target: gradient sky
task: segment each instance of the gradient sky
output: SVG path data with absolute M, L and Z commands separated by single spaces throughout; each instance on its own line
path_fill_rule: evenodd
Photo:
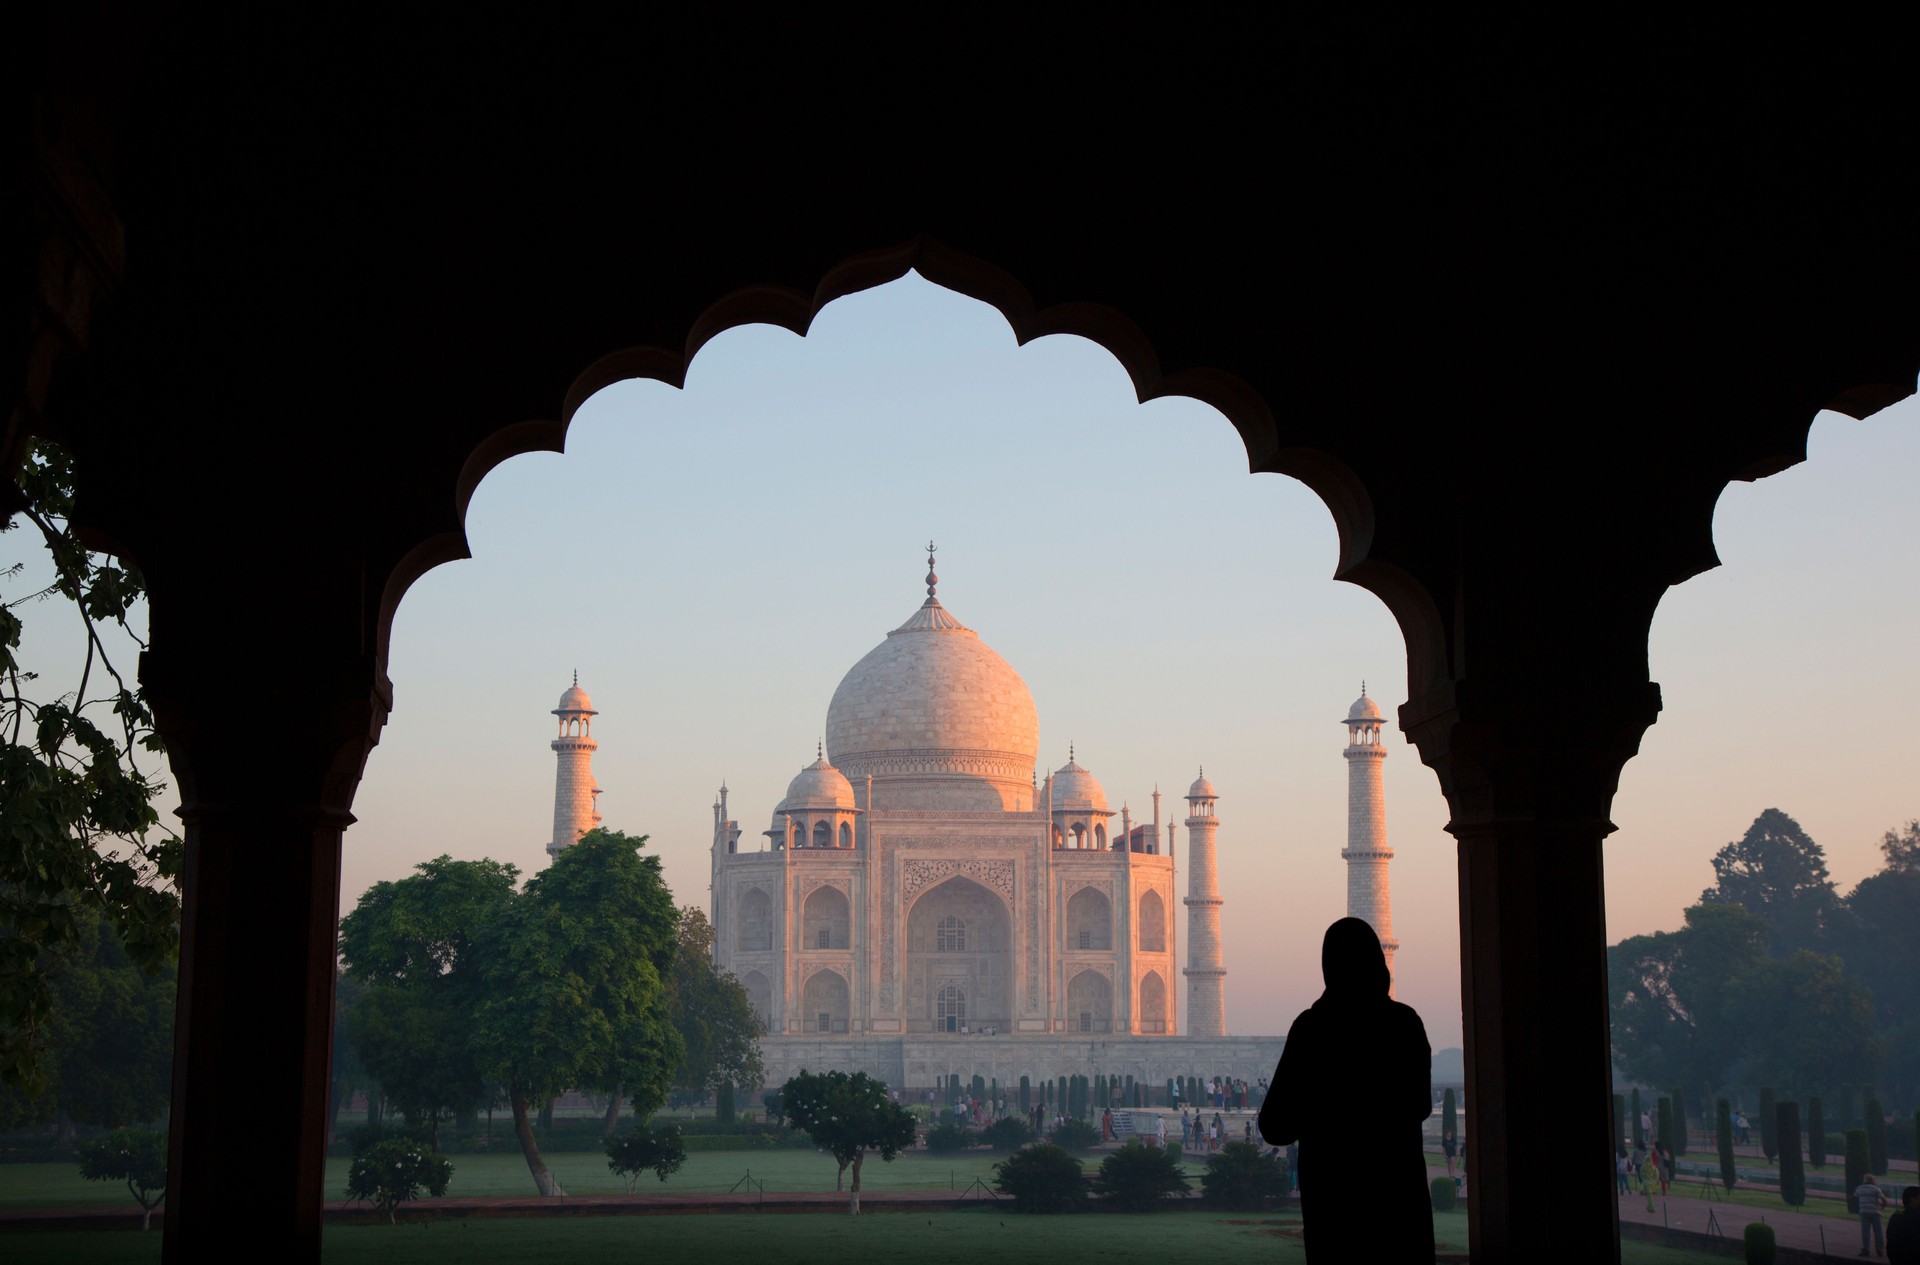
M 683 391 L 646 381 L 607 388 L 579 412 L 564 455 L 527 454 L 486 478 L 467 517 L 474 559 L 432 571 L 405 598 L 392 635 L 395 712 L 368 767 L 347 838 L 343 905 L 440 852 L 542 866 L 553 801 L 552 708 L 575 668 L 594 699 L 605 824 L 651 837 L 678 900 L 705 905 L 712 801 L 723 776 L 750 846 L 822 733 L 828 700 L 843 674 L 923 600 L 924 544 L 938 541 L 941 601 L 1021 672 L 1039 707 L 1044 764 L 1064 764 L 1070 742 L 1113 802 L 1149 816 L 1154 785 L 1177 797 L 1203 764 L 1218 790 L 1229 1030 L 1279 1034 L 1318 992 L 1318 939 L 1344 910 L 1345 714 L 1363 679 L 1390 717 L 1405 698 L 1404 644 L 1385 608 L 1366 592 L 1331 580 L 1337 543 L 1330 515 L 1304 486 L 1278 475 L 1251 475 L 1233 428 L 1209 407 L 1181 399 L 1138 405 L 1117 362 L 1086 340 L 1050 336 L 1021 349 L 993 309 L 912 277 L 831 304 L 804 339 L 766 326 L 729 331 L 701 350 Z M 1607 854 L 1609 938 L 1674 926 L 1712 876 L 1709 858 L 1769 806 L 1787 810 L 1824 846 L 1842 891 L 1877 868 L 1880 833 L 1920 813 L 1916 605 L 1920 407 L 1910 400 L 1865 422 L 1823 414 L 1803 466 L 1723 495 L 1714 528 L 1724 565 L 1669 593 L 1652 628 L 1652 665 L 1667 707 L 1623 777 Z M 1455 854 L 1436 780 L 1391 726 L 1386 774 L 1400 997 L 1420 1009 L 1436 1048 L 1460 1043 Z M 1540 742 L 1553 743 L 1555 681 L 1540 680 Z M 52 647 L 28 614 L 43 663 Z

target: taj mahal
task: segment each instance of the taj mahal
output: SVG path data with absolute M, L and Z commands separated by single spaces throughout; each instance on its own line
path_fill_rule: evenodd
M 1007 1085 L 1096 1070 L 1157 1086 L 1176 1076 L 1260 1078 L 1271 1074 L 1284 1039 L 1227 1033 L 1217 790 L 1202 770 L 1187 789 L 1178 822 L 1155 787 L 1148 818 L 1114 811 L 1097 777 L 1075 759 L 1041 773 L 1037 708 L 1020 674 L 939 602 L 930 545 L 924 602 L 847 672 L 828 703 L 824 741 L 787 787 L 756 840 L 731 818 L 724 784 L 713 807 L 710 911 L 718 965 L 738 978 L 767 1026 L 761 1049 L 770 1085 L 801 1069 L 862 1071 L 912 1091 L 978 1076 Z M 1348 913 L 1368 919 L 1393 957 L 1382 773 L 1381 711 L 1363 692 L 1348 712 Z M 555 854 L 596 823 L 591 700 L 576 682 L 560 699 L 554 829 L 547 851 Z M 1186 942 L 1179 944 L 1176 900 L 1188 910 Z M 1185 980 L 1185 1014 L 1176 1006 L 1176 978 Z M 1330 922 L 1338 911 L 1300 912 Z

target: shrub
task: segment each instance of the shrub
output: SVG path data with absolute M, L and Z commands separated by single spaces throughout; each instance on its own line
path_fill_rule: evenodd
M 1647 1146 L 1639 1089 L 1635 1087 L 1631 1092 L 1630 1128 L 1633 1147 L 1637 1151 L 1644 1151 Z
M 1748 1265 L 1773 1265 L 1776 1255 L 1776 1244 L 1775 1233 L 1772 1227 L 1762 1222 L 1754 1222 L 1747 1226 L 1744 1233 L 1744 1258 Z
M 1675 1130 L 1672 1140 L 1672 1148 L 1675 1156 L 1684 1156 L 1688 1151 L 1688 1128 L 1684 1097 L 1681 1089 L 1676 1088 L 1671 1092 L 1672 1113 Z
M 678 1126 L 668 1124 L 655 1131 L 644 1125 L 636 1125 L 623 1135 L 606 1139 L 604 1145 L 609 1167 L 614 1173 L 625 1178 L 627 1192 L 632 1194 L 641 1174 L 651 1169 L 662 1183 L 684 1163 L 687 1151 Z
M 1286 1198 L 1290 1186 L 1284 1163 L 1276 1154 L 1265 1153 L 1255 1144 L 1239 1141 L 1225 1144 L 1219 1152 L 1208 1158 L 1201 1180 L 1203 1197 L 1209 1204 L 1233 1210 L 1257 1211 Z M 1177 1168 L 1180 1158 L 1174 1153 L 1170 1159 Z
M 1887 1174 L 1889 1160 L 1885 1114 L 1880 1101 L 1876 1098 L 1869 1097 L 1865 1105 L 1865 1129 L 1868 1146 L 1868 1171 L 1881 1175 Z
M 1093 1191 L 1121 1211 L 1148 1212 L 1161 1207 L 1166 1196 L 1189 1191 L 1190 1185 L 1180 1167 L 1162 1148 L 1145 1146 L 1135 1139 L 1105 1157 L 1092 1182 Z
M 405 1139 L 391 1139 L 373 1144 L 354 1159 L 349 1171 L 347 1193 L 351 1198 L 373 1202 L 385 1212 L 392 1224 L 398 1204 L 419 1199 L 423 1193 L 436 1197 L 443 1196 L 453 1171 L 452 1161 L 428 1151 L 424 1144 Z
M 994 1165 L 994 1187 L 1012 1197 L 1016 1212 L 1043 1213 L 1071 1212 L 1085 1207 L 1089 1184 L 1081 1163 L 1060 1147 L 1047 1143 L 1036 1143 L 1020 1150 Z
M 1441 1127 L 1443 1138 L 1448 1135 L 1458 1137 L 1457 1109 L 1455 1091 L 1450 1087 L 1443 1091 Z M 1624 1110 L 1624 1101 L 1620 1095 L 1614 1095 L 1615 1112 L 1614 1117 L 1616 1148 L 1619 1144 L 1621 1117 Z
M 1716 1107 L 1716 1141 L 1721 1178 L 1724 1188 L 1729 1192 L 1733 1189 L 1737 1179 L 1730 1103 L 1726 1098 L 1719 1098 Z
M 1181 1142 L 1169 1140 L 1166 1144 L 1164 1149 L 1170 1154 L 1176 1163 L 1181 1163 L 1183 1159 L 1183 1148 Z
M 1828 1136 L 1825 1131 L 1822 1101 L 1817 1095 L 1809 1098 L 1806 1122 L 1808 1163 L 1815 1169 L 1823 1168 L 1826 1161 Z
M 1432 1180 L 1430 1187 L 1430 1198 L 1433 1210 L 1437 1212 L 1449 1212 L 1457 1205 L 1457 1183 L 1454 1178 L 1443 1175 Z
M 980 1140 L 978 1135 L 957 1126 L 949 1120 L 941 1123 L 926 1131 L 924 1137 L 927 1151 L 938 1154 L 955 1154 L 975 1144 Z
M 1066 1122 L 1052 1130 L 1048 1137 L 1049 1142 L 1068 1151 L 1085 1152 L 1098 1145 L 1103 1139 L 1099 1129 L 1081 1120 L 1070 1118 Z
M 1798 1208 L 1805 1203 L 1806 1193 L 1799 1110 L 1798 1103 L 1789 1101 L 1777 1104 L 1777 1131 L 1780 1148 L 1780 1188 L 1783 1202 Z
M 1868 1166 L 1868 1140 L 1866 1131 L 1862 1129 L 1850 1129 L 1845 1132 L 1845 1187 L 1848 1213 L 1858 1213 L 1858 1202 L 1853 1193 L 1864 1181 L 1865 1176 L 1870 1170 Z
M 1675 1152 L 1674 1133 L 1674 1125 L 1675 1115 L 1670 1098 L 1662 1097 L 1657 1100 L 1655 1113 L 1656 1133 L 1656 1144 L 1670 1152 Z
M 1023 1114 L 1030 1111 L 1032 1105 L 1031 1098 L 1031 1083 L 1028 1075 L 1022 1075 L 1019 1082 L 1018 1103 Z
M 1016 1116 L 1007 1116 L 996 1121 L 981 1131 L 979 1138 L 996 1152 L 1005 1153 L 1011 1152 L 1033 1141 L 1035 1136 L 1026 1121 Z
M 120 1129 L 112 1132 L 107 1138 L 80 1144 L 80 1175 L 89 1181 L 124 1180 L 130 1193 L 142 1208 L 142 1231 L 149 1229 L 152 1209 L 162 1200 L 167 1182 L 167 1137 L 157 1131 Z
M 770 1090 L 762 1093 L 762 1103 L 768 1120 L 779 1120 L 782 1115 L 782 1096 L 780 1090 Z
M 1774 1090 L 1768 1086 L 1760 1089 L 1759 1108 L 1762 1152 L 1768 1161 L 1774 1161 L 1779 1153 Z
M 735 1087 L 730 1083 L 723 1083 L 715 1092 L 715 1120 L 722 1124 L 732 1124 L 736 1118 L 736 1096 Z

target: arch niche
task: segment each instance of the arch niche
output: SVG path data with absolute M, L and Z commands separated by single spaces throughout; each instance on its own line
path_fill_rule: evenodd
M 740 980 L 747 995 L 751 1009 L 763 1021 L 769 1032 L 779 1031 L 773 1009 L 771 984 L 767 976 L 758 970 L 750 970 Z
M 803 933 L 802 948 L 806 950 L 843 950 L 850 947 L 850 906 L 846 895 L 833 886 L 821 886 L 807 896 L 803 910 L 802 927 Z
M 1106 951 L 1112 949 L 1112 930 L 1113 922 L 1111 901 L 1104 893 L 1094 887 L 1083 887 L 1069 898 L 1066 914 L 1066 950 Z
M 1069 981 L 1067 992 L 1067 1024 L 1070 1033 L 1104 1033 L 1113 1031 L 1113 989 L 1111 981 L 1100 971 L 1089 969 L 1080 972 Z
M 1140 897 L 1138 913 L 1138 929 L 1139 951 L 1151 953 L 1163 953 L 1167 951 L 1165 904 L 1157 892 L 1149 891 Z
M 956 994 L 964 995 L 964 1024 L 971 1029 L 992 1026 L 1011 1029 L 1014 961 L 1011 913 L 1001 895 L 965 877 L 954 876 L 925 891 L 913 904 L 907 916 L 906 1005 L 908 1031 L 957 1031 L 961 1025 L 951 1006 Z M 939 1001 L 945 989 L 949 1004 L 943 1014 Z
M 737 921 L 737 950 L 745 952 L 757 952 L 770 951 L 773 946 L 773 913 L 771 899 L 765 891 L 757 888 L 748 891 L 739 899 Z
M 817 971 L 807 979 L 803 992 L 802 1027 L 808 1033 L 844 1033 L 849 1030 L 850 1008 L 850 989 L 846 978 L 830 968 Z
M 1148 1034 L 1166 1033 L 1170 1029 L 1167 1020 L 1167 987 L 1158 972 L 1148 972 L 1140 982 L 1139 1031 Z

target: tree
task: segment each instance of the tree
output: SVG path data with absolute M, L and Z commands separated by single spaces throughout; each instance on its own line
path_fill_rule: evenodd
M 1805 1179 L 1799 1107 L 1795 1101 L 1780 1102 L 1776 1107 L 1777 1120 L 1776 1131 L 1780 1148 L 1780 1169 L 1779 1176 L 1781 1195 L 1785 1203 L 1797 1207 L 1805 1203 Z
M 1770 1163 L 1779 1155 L 1778 1146 L 1777 1121 L 1774 1091 L 1769 1087 L 1762 1087 L 1759 1092 L 1759 1110 L 1761 1130 L 1761 1144 L 1763 1153 Z
M 1889 1165 L 1889 1154 L 1887 1142 L 1886 1119 L 1882 1104 L 1877 1098 L 1869 1097 L 1866 1102 L 1864 1112 L 1865 1131 L 1868 1143 L 1868 1170 L 1878 1175 L 1886 1175 Z
M 980 1139 L 995 1151 L 1003 1154 L 1012 1152 L 1032 1142 L 1035 1135 L 1025 1120 L 1019 1116 L 1009 1115 L 999 1119 L 981 1131 Z
M 1636 1086 L 1632 1091 L 1631 1110 L 1631 1130 L 1633 1146 L 1636 1152 L 1645 1151 L 1647 1147 L 1644 1113 L 1641 1104 L 1639 1090 Z
M 416 1200 L 424 1194 L 443 1197 L 453 1171 L 452 1161 L 422 1148 L 415 1139 L 394 1138 L 375 1143 L 354 1158 L 349 1170 L 347 1193 L 351 1198 L 372 1201 L 387 1214 L 390 1224 L 395 1222 L 395 1210 L 400 1203 Z
M 489 860 L 459 861 L 444 855 L 417 865 L 412 876 L 371 886 L 341 923 L 340 950 L 349 977 L 360 984 L 343 1015 L 347 1036 L 367 1074 L 379 1082 L 384 1095 L 437 1150 L 439 1122 L 488 1099 L 485 1063 L 476 1022 L 488 988 L 480 945 L 499 931 L 516 896 L 517 867 Z
M 852 1169 L 849 1214 L 858 1215 L 862 1163 L 868 1150 L 877 1151 L 886 1163 L 913 1144 L 916 1130 L 912 1115 L 889 1097 L 886 1085 L 862 1073 L 829 1072 L 816 1074 L 803 1071 L 787 1080 L 781 1090 L 783 1115 L 790 1124 L 806 1131 L 818 1148 L 831 1154 L 839 1164 L 835 1190 L 841 1189 L 849 1164 Z
M 1683 1089 L 1676 1087 L 1671 1094 L 1672 1111 L 1674 1130 L 1671 1141 L 1675 1156 L 1687 1155 L 1689 1134 Z
M 122 1180 L 142 1209 L 142 1231 L 149 1229 L 152 1208 L 160 1202 L 167 1184 L 167 1137 L 158 1131 L 119 1129 L 105 1139 L 81 1144 L 80 1174 L 86 1180 Z
M 1150 1212 L 1163 1207 L 1166 1196 L 1186 1193 L 1191 1188 L 1177 1161 L 1163 1148 L 1146 1146 L 1135 1139 L 1105 1156 L 1091 1183 L 1094 1193 L 1121 1210 L 1129 1212 Z
M 1725 1081 L 1728 1070 L 1751 1049 L 1755 1016 L 1741 984 L 1754 975 L 1769 957 L 1768 924 L 1740 905 L 1704 904 L 1687 909 L 1681 931 L 1632 937 L 1608 949 L 1608 965 L 1614 1057 L 1630 1078 L 1645 1083 L 1669 1083 L 1703 1092 Z
M 1089 1184 L 1081 1163 L 1058 1146 L 1042 1142 L 1022 1148 L 1009 1158 L 994 1165 L 994 1186 L 1013 1198 L 1015 1211 L 1025 1213 L 1054 1213 L 1075 1211 L 1085 1207 Z
M 544 1195 L 564 1194 L 542 1157 L 532 1130 L 532 1112 L 542 1103 L 570 1087 L 619 1085 L 643 1119 L 660 1106 L 682 1057 L 680 1038 L 670 1022 L 666 981 L 673 963 L 677 918 L 656 857 L 640 857 L 645 838 L 596 829 L 559 854 L 510 905 L 480 954 L 484 991 L 477 1026 L 485 1070 L 504 1086 L 513 1114 L 515 1132 L 537 1189 Z
M 637 1123 L 622 1137 L 604 1139 L 603 1144 L 611 1171 L 626 1179 L 626 1192 L 632 1194 L 641 1174 L 651 1170 L 662 1183 L 684 1164 L 686 1152 L 680 1126 L 669 1124 L 656 1129 Z
M 1823 1168 L 1826 1161 L 1826 1146 L 1825 1125 L 1822 1101 L 1817 1095 L 1809 1098 L 1807 1115 L 1808 1159 L 1811 1166 L 1816 1169 Z
M 1920 868 L 1907 853 L 1883 843 L 1890 860 L 1885 869 L 1862 880 L 1845 899 L 1843 914 L 1834 921 L 1833 948 L 1845 964 L 1846 974 L 1872 994 L 1875 1024 L 1886 1054 L 1877 1083 L 1897 1100 L 1920 1101 L 1920 976 L 1908 964 L 1920 960 L 1920 920 L 1911 915 L 1920 905 Z M 1900 836 L 1888 831 L 1889 843 L 1914 837 L 1914 822 Z
M 1794 1085 L 1810 1092 L 1872 1081 L 1884 1047 L 1875 1032 L 1872 998 L 1858 982 L 1846 976 L 1840 959 L 1800 949 L 1785 961 L 1767 961 L 1739 984 L 1740 1006 L 1752 1016 L 1749 1027 L 1754 1073 L 1778 1084 Z
M 1920 872 L 1920 819 L 1912 819 L 1903 826 L 1888 830 L 1884 835 L 1880 846 L 1886 861 L 1886 870 L 1897 872 Z
M 1612 1107 L 1613 1143 L 1617 1155 L 1624 1156 L 1627 1152 L 1625 1144 L 1625 1126 L 1626 1101 L 1623 1095 L 1616 1093 L 1612 1095 Z M 1444 1136 L 1454 1133 L 1452 1090 L 1447 1089 L 1442 1128 Z
M 183 855 L 181 838 L 163 827 L 152 803 L 165 785 L 145 767 L 164 750 L 142 689 L 124 679 L 111 657 L 115 644 L 146 648 L 131 622 L 145 594 L 144 581 L 137 569 L 86 549 L 71 528 L 74 464 L 63 448 L 36 440 L 16 475 L 19 495 L 0 516 L 0 533 L 28 525 L 37 533 L 51 563 L 49 578 L 29 578 L 24 562 L 0 568 L 0 581 L 36 587 L 0 595 L 0 835 L 0 928 L 0 1015 L 0 1083 L 32 1102 L 46 1093 L 55 1001 L 53 979 L 66 959 L 88 952 L 90 916 L 108 924 L 134 967 L 157 976 L 178 956 L 180 906 L 174 888 Z M 40 674 L 20 660 L 23 606 L 59 599 L 72 605 L 86 644 L 77 683 L 39 702 L 31 697 Z
M 1717 1100 L 1716 1109 L 1716 1146 L 1722 1183 L 1726 1191 L 1731 1192 L 1737 1181 L 1731 1112 L 1729 1101 L 1724 1097 Z
M 1774 807 L 1760 813 L 1742 838 L 1724 846 L 1712 860 L 1717 882 L 1701 894 L 1702 904 L 1740 904 L 1769 925 L 1774 953 L 1780 956 L 1820 947 L 1828 917 L 1837 899 L 1821 848 L 1791 817 Z
M 695 906 L 680 911 L 670 983 L 670 1014 L 685 1051 L 674 1078 L 676 1089 L 719 1092 L 723 1086 L 760 1087 L 765 1078 L 758 1042 L 766 1028 L 737 978 L 714 965 L 714 929 L 703 911 Z
M 1442 1107 L 1442 1137 L 1452 1136 L 1457 1139 L 1457 1102 L 1455 1092 L 1451 1086 L 1443 1090 Z M 1620 1095 L 1615 1094 L 1615 1138 L 1617 1146 L 1620 1139 L 1620 1117 L 1624 1109 L 1624 1105 Z
M 1220 1151 L 1208 1158 L 1201 1179 L 1203 1197 L 1208 1203 L 1231 1210 L 1257 1211 L 1284 1200 L 1289 1192 L 1289 1180 L 1285 1165 L 1278 1155 L 1264 1152 L 1258 1145 L 1243 1141 L 1225 1143 Z
M 1845 1188 L 1848 1212 L 1858 1214 L 1858 1202 L 1853 1193 L 1863 1183 L 1867 1173 L 1873 1171 L 1868 1165 L 1869 1154 L 1867 1132 L 1863 1129 L 1848 1129 L 1845 1134 Z

